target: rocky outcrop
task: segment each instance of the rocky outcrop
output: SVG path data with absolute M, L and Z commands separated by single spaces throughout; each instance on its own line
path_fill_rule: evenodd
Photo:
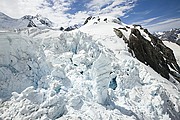
M 38 27 L 33 23 L 34 22 L 30 20 L 29 25 L 28 23 L 27 27 Z
M 88 23 L 89 20 L 91 20 L 92 16 L 90 16 L 85 20 L 84 25 Z
M 130 49 L 134 53 L 135 57 L 143 63 L 150 66 L 151 67 L 162 76 L 167 79 L 171 78 L 170 77 L 169 74 L 173 75 L 175 79 L 179 81 L 180 83 L 180 76 L 179 78 L 180 70 L 180 69 L 177 63 L 172 50 L 164 45 L 162 41 L 148 32 L 147 29 L 143 29 L 146 34 L 148 35 L 151 40 L 151 41 L 148 40 L 141 35 L 140 31 L 136 28 L 131 28 L 131 32 L 129 38 L 129 40 L 126 39 L 125 41 Z M 119 37 L 124 39 L 125 36 L 122 33 L 120 29 L 114 29 L 115 32 Z M 141 29 L 142 31 L 142 28 Z
M 89 23 L 97 24 L 102 22 L 105 23 L 111 22 L 114 23 L 121 25 L 121 19 L 119 18 L 115 18 L 106 16 L 105 18 L 105 16 L 103 17 L 98 16 L 94 17 L 96 16 L 92 17 L 94 16 L 89 16 L 85 21 L 83 25 L 85 25 Z
M 172 50 L 166 46 L 165 46 L 161 40 L 149 33 L 147 29 L 144 29 L 144 32 L 148 34 L 151 39 L 152 44 L 153 44 L 155 49 L 160 52 L 163 57 L 165 58 L 166 62 L 167 65 L 170 66 L 170 69 L 171 67 L 174 71 L 171 70 L 170 72 L 180 83 L 180 78 L 178 74 L 180 73 L 180 68 L 177 63 Z
M 122 39 L 126 42 L 124 43 L 128 43 L 128 40 L 120 30 L 120 29 L 124 30 L 128 30 L 125 28 L 117 28 L 119 29 L 114 28 L 114 31 L 119 38 L 124 38 Z
M 64 31 L 71 31 L 79 28 L 79 25 L 75 24 L 76 25 L 70 26 L 64 29 Z
M 141 35 L 138 29 L 132 29 L 131 32 L 129 39 L 129 41 L 128 46 L 133 50 L 136 57 L 136 58 L 147 65 L 151 65 L 150 66 L 164 77 L 168 79 L 169 79 L 169 75 L 168 74 L 170 71 L 166 63 L 165 64 L 165 60 L 159 51 L 155 49 L 154 48 L 149 41 L 148 41 L 142 36 Z

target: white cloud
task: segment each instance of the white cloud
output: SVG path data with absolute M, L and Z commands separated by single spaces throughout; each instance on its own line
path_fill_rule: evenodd
M 75 1 L 73 0 L 1 0 L 0 9 L 1 7 L 0 11 L 6 14 L 11 17 L 15 18 L 19 18 L 23 16 L 28 14 L 29 15 L 33 15 L 40 14 L 48 18 L 54 22 L 56 22 L 62 24 L 66 24 L 68 21 L 67 15 L 63 13 L 66 11 L 70 9 L 70 5 Z M 53 5 L 50 4 L 52 3 Z
M 78 23 L 86 18 L 90 15 L 103 15 L 114 16 L 118 17 L 123 16 L 131 9 L 134 7 L 135 3 L 138 0 L 92 0 L 89 2 L 85 4 L 85 9 L 81 11 L 78 11 L 73 14 L 67 13 L 67 10 L 71 10 L 71 5 L 76 2 L 81 2 L 77 0 L 1 0 L 0 7 L 0 12 L 2 12 L 14 18 L 19 18 L 23 16 L 28 14 L 33 15 L 40 14 L 48 18 L 52 21 L 61 24 L 66 25 Z
M 164 21 L 149 25 L 145 26 L 144 27 L 149 29 L 151 32 L 162 31 L 169 30 L 173 28 L 180 28 L 180 18 L 172 18 L 174 19 L 169 19 Z
M 144 26 L 148 25 L 149 23 L 153 21 L 158 19 L 159 18 L 161 17 L 153 17 L 155 18 L 151 18 L 137 22 L 132 23 L 135 24 L 136 24 Z
M 17 0 L 1 0 L 0 7 L 1 8 L 0 11 L 6 14 L 12 16 L 10 17 L 15 17 L 19 16 L 19 8 L 16 6 L 18 6 L 18 2 L 15 1 Z
M 135 6 L 135 2 L 138 0 L 92 0 L 91 2 L 87 4 L 88 9 L 90 9 L 90 11 L 88 13 L 91 15 L 106 15 L 113 16 L 117 17 L 124 16 L 126 12 Z
M 152 10 L 145 10 L 147 11 L 135 12 L 131 14 L 138 15 L 145 15 L 149 14 Z

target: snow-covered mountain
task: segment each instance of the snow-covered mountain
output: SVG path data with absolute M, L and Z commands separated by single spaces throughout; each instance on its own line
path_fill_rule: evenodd
M 180 119 L 180 81 L 179 83 L 180 70 L 176 60 L 179 60 L 178 51 L 172 44 L 165 44 L 159 39 L 151 34 L 145 29 L 138 25 L 126 25 L 118 19 L 111 17 L 89 17 L 83 26 L 77 29 L 68 32 L 49 29 L 39 29 L 34 27 L 22 30 L 14 33 L 6 31 L 0 33 L 0 100 L 0 119 L 9 119 L 18 120 L 31 119 L 48 120 L 52 119 L 63 120 L 78 120 L 80 119 L 87 120 L 91 119 L 96 120 L 115 120 L 119 119 L 126 120 L 176 120 Z M 171 47 L 176 49 L 170 49 Z
M 1 12 L 0 13 L 0 30 L 6 30 L 21 29 L 29 27 L 47 28 L 51 28 L 51 27 L 55 26 L 55 24 L 51 22 L 48 18 L 43 17 L 40 15 L 39 14 L 35 16 L 27 15 L 26 15 L 19 19 L 14 19 L 8 16 Z
M 175 28 L 177 29 L 172 29 L 169 31 L 157 32 L 153 34 L 160 39 L 164 40 L 165 41 L 170 41 L 178 44 L 179 46 L 180 44 L 180 28 Z

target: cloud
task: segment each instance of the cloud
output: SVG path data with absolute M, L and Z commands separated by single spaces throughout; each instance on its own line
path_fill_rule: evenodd
M 87 18 L 87 16 L 99 16 L 97 15 L 101 16 L 101 15 L 105 16 L 109 16 L 120 17 L 126 15 L 126 13 L 127 13 L 134 7 L 137 0 L 91 0 L 91 1 L 85 4 L 85 9 L 83 11 L 79 11 L 74 14 L 75 15 L 70 14 L 68 15 L 72 18 L 71 21 L 84 21 L 85 18 Z M 69 23 L 72 24 L 72 23 L 73 22 Z
M 139 12 L 134 12 L 131 14 L 138 15 L 146 15 L 150 13 L 151 12 L 153 11 L 151 10 L 148 10 Z
M 105 15 L 118 17 L 126 15 L 126 13 L 134 7 L 137 0 L 85 0 L 88 2 L 82 2 L 78 0 L 1 0 L 1 2 L 0 6 L 1 10 L 0 11 L 14 18 L 19 18 L 23 16 L 28 14 L 33 15 L 40 14 L 48 18 L 52 21 L 60 24 L 67 25 L 71 25 L 76 23 L 77 22 L 78 23 L 86 18 L 90 15 Z M 72 13 L 71 12 L 73 9 L 73 5 L 78 3 L 80 6 L 84 6 L 82 10 L 78 10 Z
M 132 23 L 135 24 L 142 25 L 143 27 L 148 29 L 150 32 L 163 31 L 169 30 L 173 28 L 180 28 L 180 18 L 175 18 L 163 19 L 163 17 L 161 16 L 157 16 L 159 17 L 155 17 L 143 20 L 136 22 Z
M 160 18 L 161 17 L 153 17 L 155 18 L 151 18 L 143 20 L 138 22 L 134 22 L 133 24 L 136 24 L 140 25 L 145 26 L 156 20 Z
M 124 16 L 128 11 L 129 10 L 134 7 L 137 0 L 115 0 L 117 1 L 111 0 L 92 0 L 91 2 L 87 4 L 87 8 L 91 10 L 87 13 L 94 15 L 106 15 L 113 16 L 117 17 Z
M 165 20 L 157 23 L 144 26 L 144 27 L 149 29 L 151 32 L 162 31 L 169 30 L 173 28 L 180 28 L 180 18 L 174 18 L 166 20 Z

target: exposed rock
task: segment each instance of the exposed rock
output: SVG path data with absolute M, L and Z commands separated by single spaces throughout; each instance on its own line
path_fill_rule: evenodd
M 91 21 L 92 23 L 97 24 L 102 22 L 106 22 L 107 24 L 108 22 L 112 22 L 112 23 L 120 24 L 121 25 L 121 19 L 120 18 L 113 18 L 113 17 L 109 17 L 107 16 L 107 17 L 99 17 L 98 15 L 97 17 L 92 17 L 92 16 L 89 17 L 85 20 L 84 25 L 85 25 L 90 22 L 89 21 Z M 93 22 L 92 22 L 93 21 Z
M 169 79 L 169 74 L 168 74 L 170 71 L 166 63 L 165 64 L 165 60 L 159 51 L 154 48 L 149 41 L 148 41 L 142 36 L 141 35 L 138 29 L 131 29 L 131 34 L 130 34 L 128 46 L 133 50 L 137 59 L 146 64 L 151 66 L 153 69 L 159 73 L 164 77 L 168 79 Z
M 131 28 L 131 33 L 128 41 L 126 38 L 125 43 L 128 43 L 128 47 L 132 50 L 135 55 L 136 58 L 145 64 L 151 66 L 153 69 L 164 77 L 168 79 L 169 79 L 169 74 L 173 75 L 176 79 L 177 80 L 180 82 L 180 76 L 179 78 L 180 70 L 180 69 L 177 63 L 172 50 L 164 45 L 162 41 L 148 32 L 147 29 L 144 29 L 144 32 L 150 37 L 151 41 L 149 41 L 143 37 L 138 29 L 136 29 L 137 25 L 134 25 L 135 28 Z M 126 37 L 123 34 L 120 29 L 114 29 L 114 30 L 118 37 L 122 38 Z M 140 25 L 140 29 L 142 29 L 141 27 Z M 171 67 L 171 71 L 170 69 Z
M 88 23 L 89 20 L 91 20 L 92 16 L 90 16 L 85 20 L 84 25 Z M 93 16 L 93 18 L 94 18 L 94 17 Z
M 107 22 L 107 18 L 105 18 L 104 21 Z
M 60 27 L 61 32 L 63 30 L 65 29 L 62 27 Z
M 128 31 L 125 27 L 121 27 L 117 29 L 121 29 L 127 31 Z
M 141 25 L 133 24 L 134 28 L 140 27 L 140 29 L 143 29 Z
M 118 37 L 123 38 L 123 39 L 125 42 L 126 43 L 129 41 L 127 39 L 119 29 L 121 29 L 122 28 L 118 28 L 118 29 L 114 28 L 114 31 Z M 126 28 L 126 30 L 127 30 L 127 29 Z
M 26 26 L 29 27 L 38 27 L 32 22 L 34 21 L 30 21 L 28 25 Z
M 116 18 L 120 21 L 122 20 L 120 18 Z
M 76 23 L 74 26 L 70 26 L 64 29 L 64 31 L 71 31 L 77 29 L 79 27 Z
M 166 59 L 166 63 L 173 69 L 177 72 L 170 71 L 171 74 L 178 79 L 179 82 L 180 80 L 180 78 L 177 74 L 176 76 L 176 72 L 180 73 L 180 68 L 177 63 L 172 50 L 163 44 L 163 42 L 158 38 L 149 33 L 147 29 L 143 30 L 148 34 L 151 39 L 151 41 L 153 44 L 155 49 L 161 53 L 162 53 L 162 56 Z

